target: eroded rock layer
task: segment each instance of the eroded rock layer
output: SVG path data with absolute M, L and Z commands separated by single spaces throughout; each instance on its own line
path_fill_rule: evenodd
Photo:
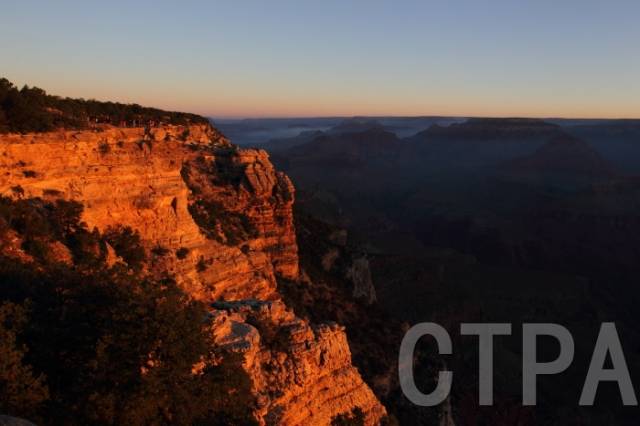
M 156 253 L 147 266 L 149 274 L 171 273 L 189 295 L 212 304 L 212 334 L 224 362 L 225 354 L 241 354 L 241 367 L 249 373 L 258 402 L 255 414 L 260 423 L 289 425 L 330 424 L 332 417 L 360 408 L 365 414 L 367 424 L 377 424 L 386 412 L 351 363 L 351 355 L 343 328 L 335 324 L 313 326 L 297 317 L 281 302 L 276 286 L 276 276 L 294 281 L 299 277 L 297 249 L 292 212 L 294 188 L 287 176 L 274 170 L 265 151 L 237 149 L 212 127 L 203 125 L 148 128 L 119 128 L 107 126 L 99 129 L 20 135 L 0 135 L 0 195 L 16 197 L 64 198 L 78 201 L 84 205 L 83 221 L 103 231 L 122 224 L 138 231 L 148 251 Z
M 215 340 L 222 352 L 241 354 L 240 361 L 254 379 L 254 388 L 258 397 L 257 415 L 269 424 L 278 425 L 328 425 L 337 414 L 350 413 L 356 406 L 363 410 L 366 424 L 377 424 L 386 412 L 351 363 L 351 355 L 343 327 L 335 323 L 313 326 L 298 318 L 279 301 L 271 302 L 257 302 L 218 303 L 213 325 Z

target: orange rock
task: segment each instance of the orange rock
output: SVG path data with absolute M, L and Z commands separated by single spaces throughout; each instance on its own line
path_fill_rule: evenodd
M 115 225 L 129 226 L 138 231 L 147 249 L 160 246 L 169 249 L 168 253 L 150 264 L 149 273 L 172 272 L 183 289 L 193 297 L 206 301 L 227 300 L 226 304 L 216 303 L 212 320 L 212 337 L 224 362 L 224 353 L 242 353 L 242 368 L 249 373 L 259 405 L 254 415 L 263 424 L 296 425 L 328 425 L 333 417 L 360 407 L 366 415 L 367 424 L 377 424 L 386 411 L 351 364 L 351 356 L 344 329 L 336 324 L 313 326 L 296 316 L 281 302 L 276 286 L 276 276 L 292 280 L 299 280 L 298 252 L 293 221 L 294 187 L 287 176 L 276 171 L 263 150 L 238 150 L 210 125 L 166 126 L 151 129 L 105 127 L 98 131 L 66 131 L 21 135 L 0 135 L 0 195 L 13 196 L 15 186 L 21 186 L 24 197 L 59 197 L 78 201 L 84 205 L 83 219 L 89 227 L 102 230 Z M 200 203 L 214 209 L 211 222 L 196 221 L 193 212 Z M 119 261 L 111 249 L 109 263 Z M 251 232 L 232 233 L 235 228 Z M 200 371 L 203 366 L 194 366 L 194 371 Z
M 357 406 L 364 412 L 366 424 L 375 425 L 386 415 L 386 411 L 351 363 L 351 356 L 344 328 L 335 324 L 324 324 L 314 327 L 296 317 L 280 301 L 270 302 L 243 302 L 216 304 L 213 325 L 214 341 L 223 353 L 242 354 L 242 368 L 248 372 L 259 401 L 256 416 L 261 424 L 276 425 L 327 425 L 338 415 L 351 412 Z

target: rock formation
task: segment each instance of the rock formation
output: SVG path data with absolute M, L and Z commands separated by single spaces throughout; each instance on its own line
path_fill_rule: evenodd
M 267 424 L 290 425 L 330 424 L 332 418 L 341 413 L 349 413 L 356 406 L 363 410 L 367 424 L 376 424 L 386 412 L 351 363 L 351 354 L 343 327 L 333 323 L 313 326 L 295 316 L 281 301 L 267 302 L 254 301 L 217 304 L 213 325 L 215 341 L 223 352 L 240 353 L 243 367 L 251 373 L 258 398 L 257 417 L 265 420 Z
M 610 177 L 614 175 L 614 167 L 607 162 L 597 151 L 584 141 L 567 134 L 561 134 L 546 143 L 530 155 L 514 159 L 505 166 L 515 173 L 529 173 L 538 176 L 548 173 L 561 173 L 573 176 L 604 177 Z
M 363 299 L 368 304 L 373 304 L 376 300 L 375 288 L 372 281 L 369 263 L 368 259 L 364 256 L 353 259 L 352 265 L 348 271 L 348 278 L 350 278 L 353 284 L 353 297 Z
M 190 296 L 212 304 L 212 338 L 218 345 L 223 363 L 226 354 L 242 354 L 242 367 L 249 373 L 258 402 L 255 414 L 260 423 L 289 425 L 330 424 L 332 417 L 361 408 L 368 424 L 377 424 L 385 414 L 385 410 L 351 363 L 351 355 L 343 327 L 333 324 L 312 325 L 294 315 L 281 301 L 276 285 L 276 277 L 294 281 L 299 277 L 297 248 L 292 212 L 294 189 L 286 175 L 275 171 L 265 151 L 238 149 L 211 126 L 164 126 L 152 128 L 119 128 L 105 125 L 99 129 L 19 135 L 14 134 L 0 135 L 0 194 L 15 197 L 63 198 L 78 201 L 84 205 L 83 219 L 90 228 L 96 227 L 102 231 L 117 225 L 129 226 L 139 232 L 147 250 L 162 248 L 147 267 L 151 274 L 171 273 Z M 123 261 L 112 254 L 110 262 Z

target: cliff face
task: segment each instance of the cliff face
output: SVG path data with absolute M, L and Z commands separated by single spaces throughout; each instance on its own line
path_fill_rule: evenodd
M 10 194 L 18 186 L 26 197 L 63 197 L 81 202 L 85 208 L 83 218 L 89 226 L 103 230 L 121 223 L 139 231 L 149 249 L 159 246 L 174 252 L 182 247 L 188 250 L 187 256 L 181 260 L 168 255 L 155 264 L 155 269 L 173 272 L 186 289 L 196 297 L 204 300 L 253 298 L 266 299 L 275 297 L 274 263 L 281 273 L 294 278 L 297 273 L 296 248 L 291 219 L 287 225 L 286 216 L 290 216 L 292 197 L 285 201 L 277 194 L 281 186 L 292 193 L 292 188 L 287 179 L 265 166 L 268 162 L 266 155 L 258 152 L 235 153 L 228 141 L 212 129 L 201 126 L 177 127 L 150 130 L 108 128 L 101 132 L 66 132 L 16 136 L 3 136 L 0 148 L 0 167 L 5 171 L 0 179 L 0 192 Z M 190 207 L 198 200 L 215 202 L 218 211 L 210 213 L 222 216 L 241 212 L 244 220 L 258 230 L 244 240 L 227 241 L 207 237 L 206 233 L 219 231 L 201 229 L 190 212 Z M 241 185 L 230 184 L 231 177 L 209 170 L 202 183 L 190 189 L 182 175 L 188 176 L 192 163 L 215 162 L 219 156 L 238 163 Z M 283 226 L 277 227 L 274 220 L 282 216 Z M 251 250 L 242 249 L 245 243 Z
M 214 322 L 214 338 L 222 354 L 229 353 L 239 354 L 243 368 L 250 372 L 258 398 L 257 416 L 274 425 L 321 425 L 330 424 L 332 418 L 341 413 L 349 413 L 357 406 L 364 412 L 366 424 L 377 424 L 386 412 L 351 363 L 351 354 L 343 327 L 333 323 L 314 326 L 296 317 L 281 301 L 269 302 L 252 301 L 218 304 Z
M 286 175 L 275 171 L 264 151 L 237 149 L 212 127 L 204 125 L 168 126 L 150 129 L 105 127 L 97 131 L 65 131 L 37 134 L 0 136 L 0 194 L 17 197 L 63 198 L 81 202 L 84 206 L 83 221 L 103 231 L 117 225 L 129 226 L 139 232 L 147 249 L 155 253 L 146 268 L 153 274 L 172 273 L 180 285 L 195 298 L 208 302 L 221 301 L 212 305 L 212 337 L 219 347 L 223 363 L 227 353 L 242 353 L 242 368 L 249 372 L 259 404 L 254 413 L 262 424 L 329 424 L 332 417 L 361 407 L 369 424 L 376 424 L 386 412 L 353 366 L 344 330 L 336 325 L 313 326 L 295 316 L 281 301 L 276 286 L 276 276 L 293 281 L 298 279 L 298 260 L 292 213 L 294 189 Z

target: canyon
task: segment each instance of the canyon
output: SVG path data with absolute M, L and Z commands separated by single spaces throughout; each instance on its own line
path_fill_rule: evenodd
M 82 219 L 88 227 L 103 232 L 118 226 L 128 226 L 138 232 L 146 250 L 156 254 L 144 268 L 152 276 L 172 275 L 187 295 L 210 305 L 210 333 L 220 363 L 233 363 L 248 374 L 257 403 L 253 410 L 255 419 L 265 425 L 327 425 L 337 416 L 361 410 L 366 425 L 379 424 L 387 412 L 351 362 L 351 353 L 344 327 L 335 323 L 312 323 L 297 316 L 284 302 L 278 288 L 279 279 L 305 286 L 299 262 L 293 215 L 294 187 L 286 174 L 275 170 L 264 150 L 238 149 L 216 129 L 206 124 L 117 127 L 105 124 L 87 129 L 0 135 L 0 194 L 17 199 L 72 200 L 84 205 Z M 1 251 L 29 260 L 19 247 L 4 246 Z M 124 262 L 110 250 L 110 263 Z M 64 247 L 58 247 L 60 260 L 65 261 Z
M 373 120 L 349 119 L 326 131 L 267 141 L 263 145 L 270 153 L 273 162 L 297 184 L 297 211 L 347 231 L 350 241 L 367 260 L 378 306 L 389 316 L 408 323 L 433 322 L 444 325 L 452 335 L 461 322 L 561 323 L 575 334 L 582 358 L 575 360 L 561 389 L 550 381 L 543 386 L 545 396 L 534 410 L 519 406 L 520 390 L 514 387 L 521 373 L 517 338 L 513 338 L 497 349 L 502 359 L 498 401 L 490 411 L 477 406 L 477 364 L 468 358 L 476 349 L 467 338 L 453 342 L 460 355 L 440 357 L 457 374 L 449 403 L 440 413 L 451 412 L 456 424 L 565 424 L 579 419 L 586 424 L 602 424 L 609 415 L 618 424 L 632 424 L 636 411 L 619 408 L 618 400 L 606 400 L 600 409 L 567 415 L 560 409 L 574 404 L 583 382 L 596 333 L 601 322 L 613 319 L 633 337 L 637 329 L 638 235 L 638 122 L 633 120 L 591 120 L 587 125 L 564 120 L 545 120 L 514 118 L 476 118 L 450 124 L 435 123 L 404 139 L 385 117 Z M 433 424 L 427 409 L 402 410 L 402 398 L 386 404 L 402 424 Z M 416 366 L 422 358 L 426 372 L 418 376 L 424 389 L 434 389 L 428 365 L 438 365 L 437 356 L 416 355 Z M 334 259 L 328 255 L 322 258 L 329 267 Z M 628 359 L 636 358 L 633 351 L 627 351 Z M 639 376 L 630 369 L 634 381 Z

